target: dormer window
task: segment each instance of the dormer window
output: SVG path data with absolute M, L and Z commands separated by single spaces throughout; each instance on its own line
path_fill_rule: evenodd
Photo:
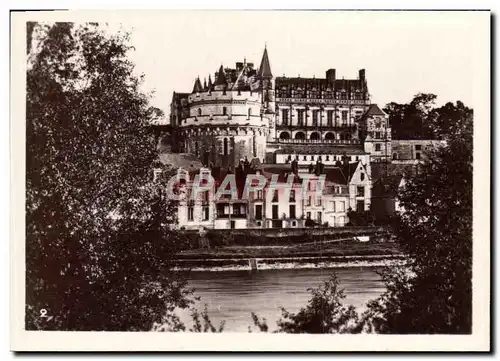
M 198 116 L 201 116 L 202 115 L 202 111 L 201 108 L 198 108 L 197 113 Z

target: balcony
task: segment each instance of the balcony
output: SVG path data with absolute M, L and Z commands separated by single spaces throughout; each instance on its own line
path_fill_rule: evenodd
M 300 125 L 296 124 L 291 125 L 291 124 L 286 125 L 282 124 L 277 124 L 276 127 L 277 130 L 287 130 L 302 129 L 312 130 L 335 131 L 352 131 L 356 129 L 356 124 L 344 124 L 324 125 L 326 124 L 319 125 L 315 125 L 308 123 L 307 125 L 305 124 Z
M 349 144 L 356 144 L 357 146 L 361 142 L 357 139 L 346 140 L 334 139 L 330 139 L 326 140 L 322 139 L 313 140 L 309 139 L 278 139 L 280 138 L 269 141 L 267 142 L 273 144 L 296 144 L 300 145 L 307 144 L 340 144 L 344 145 Z

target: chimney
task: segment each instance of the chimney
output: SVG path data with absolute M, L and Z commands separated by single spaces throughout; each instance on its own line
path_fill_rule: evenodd
M 336 76 L 336 70 L 334 69 L 328 69 L 326 72 L 326 74 L 327 82 L 333 84 L 335 82 Z
M 346 154 L 346 152 L 344 152 L 343 155 L 342 160 L 343 158 L 343 164 L 344 166 L 348 166 L 349 164 L 349 159 Z
M 363 83 L 365 80 L 365 69 L 360 69 L 359 72 L 359 78 Z

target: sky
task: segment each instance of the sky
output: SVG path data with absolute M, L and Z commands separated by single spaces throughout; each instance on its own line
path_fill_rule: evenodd
M 136 72 L 145 74 L 144 91 L 155 90 L 151 103 L 168 113 L 173 91 L 190 92 L 197 75 L 202 79 L 215 72 L 221 64 L 232 67 L 244 58 L 258 66 L 265 46 L 268 50 L 273 76 L 325 77 L 325 71 L 330 68 L 336 68 L 337 78 L 357 78 L 359 69 L 365 69 L 372 102 L 383 106 L 389 102 L 409 102 L 419 91 L 437 94 L 437 105 L 460 100 L 469 106 L 474 107 L 474 94 L 477 89 L 473 86 L 476 45 L 480 41 L 484 42 L 484 27 L 477 26 L 480 18 L 471 12 L 353 12 L 319 11 L 179 11 L 131 12 L 127 15 L 117 15 L 115 20 L 131 32 L 131 41 L 136 50 L 129 55 L 136 66 Z

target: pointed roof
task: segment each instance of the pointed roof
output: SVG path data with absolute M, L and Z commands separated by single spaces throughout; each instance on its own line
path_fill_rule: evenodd
M 380 109 L 377 104 L 371 104 L 369 108 L 365 114 L 368 116 L 372 115 L 375 116 L 386 116 L 387 114 Z
M 261 62 L 259 69 L 259 76 L 264 77 L 272 77 L 271 66 L 270 68 L 270 63 L 267 51 L 267 47 L 265 47 Z
M 216 80 L 215 81 L 215 85 L 227 85 L 227 82 L 224 70 L 222 65 L 221 65 L 217 74 Z
M 197 93 L 202 91 L 203 90 L 202 87 L 201 82 L 199 78 L 200 77 L 196 78 L 193 88 L 192 94 L 193 93 Z

